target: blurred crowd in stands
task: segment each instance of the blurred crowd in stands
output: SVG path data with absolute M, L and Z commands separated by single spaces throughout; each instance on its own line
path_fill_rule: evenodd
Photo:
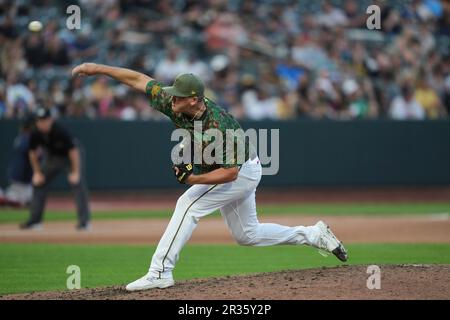
M 299 118 L 310 119 L 431 119 L 448 118 L 450 111 L 450 0 L 371 1 L 342 0 L 328 1 L 256 0 L 80 0 L 50 1 L 0 0 L 0 118 L 21 118 L 39 106 L 48 107 L 55 116 L 88 119 L 111 118 L 126 120 L 145 119 L 164 119 L 163 115 L 148 107 L 147 97 L 105 77 L 71 78 L 71 68 L 82 62 L 94 62 L 130 68 L 150 75 L 165 84 L 170 84 L 178 73 L 193 72 L 205 80 L 208 89 L 206 95 L 231 112 L 236 118 L 257 120 L 268 119 L 282 120 Z M 66 8 L 74 3 L 81 7 L 81 30 L 69 30 L 66 26 Z M 368 6 L 373 4 L 381 9 L 381 30 L 369 30 L 366 25 Z M 44 23 L 41 31 L 29 31 L 28 25 L 34 19 Z

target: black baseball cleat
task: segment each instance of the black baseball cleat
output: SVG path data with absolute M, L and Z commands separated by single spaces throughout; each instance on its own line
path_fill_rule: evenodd
M 338 247 L 333 250 L 332 251 L 332 252 L 337 258 L 343 262 L 346 262 L 348 258 L 347 252 L 342 243 L 340 243 Z
M 42 230 L 42 225 L 43 224 L 39 223 L 26 222 L 19 225 L 19 228 L 23 230 Z
M 76 230 L 81 231 L 89 231 L 91 230 L 91 226 L 90 223 L 81 223 L 76 226 Z
M 315 226 L 320 230 L 320 232 L 315 248 L 316 246 L 319 250 L 319 253 L 326 255 L 330 253 L 334 254 L 339 260 L 345 262 L 348 258 L 347 252 L 343 245 L 341 241 L 338 240 L 331 230 L 329 226 L 322 221 L 318 221 Z M 321 252 L 324 251 L 324 253 Z

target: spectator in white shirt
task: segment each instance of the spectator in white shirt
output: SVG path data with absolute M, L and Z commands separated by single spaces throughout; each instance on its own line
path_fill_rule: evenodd
M 343 10 L 335 7 L 331 4 L 326 1 L 322 5 L 322 12 L 316 16 L 316 20 L 319 25 L 330 28 L 338 27 L 347 25 L 348 20 Z
M 277 119 L 278 115 L 277 112 L 278 106 L 281 102 L 279 97 L 272 96 L 267 92 L 267 88 L 258 88 L 245 91 L 242 96 L 242 103 L 244 110 L 245 116 L 249 119 L 257 121 L 257 120 L 270 119 Z
M 424 119 L 426 115 L 424 110 L 422 106 L 418 103 L 414 97 L 414 90 L 411 85 L 406 84 L 401 87 L 401 94 L 395 97 L 392 102 L 390 106 L 389 115 L 391 119 L 398 120 L 417 120 Z
M 6 90 L 7 113 L 9 117 L 21 117 L 28 113 L 32 112 L 35 107 L 35 100 L 33 92 L 24 84 L 18 81 L 17 77 L 14 75 L 12 75 L 9 80 Z
M 182 73 L 191 72 L 190 70 L 188 71 L 188 67 L 185 61 L 180 59 L 176 47 L 169 50 L 166 58 L 160 61 L 157 65 L 155 71 L 155 77 L 163 83 L 172 83 L 176 76 Z

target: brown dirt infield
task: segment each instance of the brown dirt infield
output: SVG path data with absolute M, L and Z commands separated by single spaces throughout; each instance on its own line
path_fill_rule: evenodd
M 127 292 L 122 286 L 55 292 L 41 292 L 1 296 L 0 299 L 14 300 L 23 299 L 27 300 L 40 299 L 46 299 L 57 300 L 61 299 L 90 300 L 199 300 L 276 300 L 361 299 L 365 300 L 376 299 L 450 299 L 450 286 L 448 282 L 450 271 L 450 266 L 434 265 L 401 265 L 395 266 L 381 265 L 381 288 L 369 290 L 366 285 L 368 276 L 367 271 L 367 266 L 343 266 L 339 267 L 276 272 L 244 276 L 236 276 L 180 281 L 173 287 L 165 289 L 156 289 L 139 292 Z
M 447 213 L 427 216 L 370 216 L 366 217 L 356 216 L 297 216 L 293 215 L 279 216 L 266 216 L 259 218 L 260 222 L 272 222 L 290 226 L 301 225 L 313 225 L 318 219 L 322 219 L 330 225 L 337 236 L 345 243 L 412 243 L 416 242 L 425 243 L 450 243 L 450 220 Z M 75 222 L 52 222 L 44 223 L 42 230 L 19 230 L 18 224 L 0 224 L 0 243 L 87 243 L 116 244 L 157 244 L 168 223 L 169 219 L 131 219 L 129 220 L 97 220 L 92 223 L 92 230 L 86 232 L 75 231 Z M 235 243 L 222 218 L 213 218 L 201 219 L 189 243 Z

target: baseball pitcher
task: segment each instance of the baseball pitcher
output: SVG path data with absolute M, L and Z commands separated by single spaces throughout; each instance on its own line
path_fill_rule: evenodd
M 347 261 L 347 253 L 343 245 L 334 235 L 326 224 L 321 221 L 312 226 L 296 226 L 292 227 L 269 223 L 259 223 L 256 210 L 255 193 L 262 175 L 262 167 L 256 154 L 248 143 L 244 143 L 245 148 L 244 157 L 238 157 L 238 152 L 228 153 L 224 147 L 222 155 L 215 154 L 215 159 L 225 159 L 211 163 L 203 160 L 198 163 L 184 163 L 174 166 L 175 177 L 181 183 L 192 185 L 178 200 L 173 214 L 152 258 L 148 273 L 139 279 L 127 285 L 126 289 L 130 291 L 144 290 L 154 288 L 166 288 L 174 285 L 172 273 L 182 248 L 190 238 L 200 219 L 219 209 L 235 240 L 241 245 L 254 246 L 265 246 L 286 244 L 297 245 L 305 244 L 333 254 L 342 261 Z M 196 141 L 195 123 L 201 123 L 202 133 L 214 129 L 226 136 L 226 129 L 236 130 L 241 128 L 238 122 L 228 113 L 204 96 L 204 83 L 193 74 L 181 74 L 175 79 L 173 86 L 163 87 L 159 82 L 144 74 L 128 69 L 90 63 L 85 63 L 73 68 L 72 75 L 107 75 L 146 94 L 150 105 L 170 118 L 177 128 L 186 129 L 192 135 L 194 143 L 205 149 L 213 141 L 206 141 L 202 135 L 202 141 Z

